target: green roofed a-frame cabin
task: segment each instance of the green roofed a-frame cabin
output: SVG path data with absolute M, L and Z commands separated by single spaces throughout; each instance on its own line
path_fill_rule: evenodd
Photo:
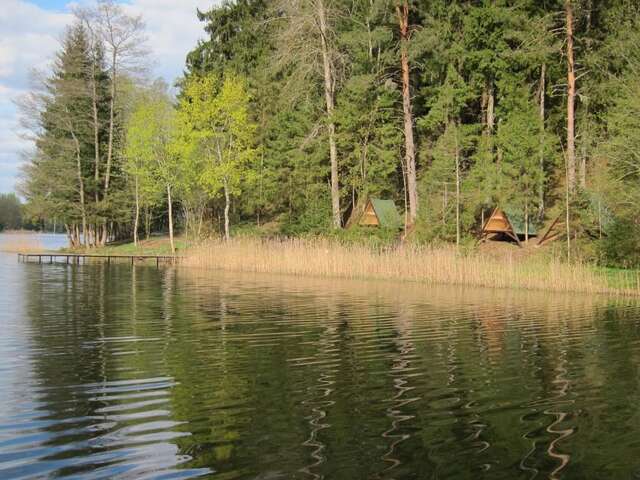
M 386 200 L 373 198 L 369 198 L 363 212 L 358 221 L 358 225 L 365 226 L 376 226 L 386 228 L 390 228 L 399 229 L 403 227 L 403 221 L 393 200 Z
M 537 236 L 537 230 L 531 221 L 525 222 L 525 217 L 512 210 L 503 210 L 499 208 L 495 208 L 489 218 L 487 219 L 482 227 L 481 240 L 486 240 L 490 235 L 492 239 L 500 239 L 509 238 L 513 240 L 521 246 L 520 240 L 526 236 L 533 237 Z

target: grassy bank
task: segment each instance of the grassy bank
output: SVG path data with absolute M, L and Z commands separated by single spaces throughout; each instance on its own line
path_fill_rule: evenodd
M 542 257 L 516 258 L 510 255 L 498 258 L 477 252 L 462 254 L 452 247 L 403 246 L 376 250 L 356 245 L 342 245 L 336 242 L 317 240 L 306 240 L 264 241 L 244 239 L 228 243 L 212 242 L 187 252 L 187 258 L 183 265 L 232 271 L 358 279 L 379 279 L 437 284 L 500 288 L 515 288 L 564 292 L 605 293 L 640 295 L 639 279 L 635 272 L 600 270 L 583 264 L 569 265 L 560 261 Z
M 81 248 L 71 249 L 64 249 L 64 251 L 75 253 L 110 254 L 113 255 L 172 255 L 171 247 L 167 237 L 152 237 L 151 239 L 138 242 L 138 246 L 132 243 L 125 243 L 111 244 L 104 247 L 88 249 Z M 174 242 L 177 250 L 175 254 L 183 254 L 188 248 L 188 242 L 182 238 L 178 238 Z

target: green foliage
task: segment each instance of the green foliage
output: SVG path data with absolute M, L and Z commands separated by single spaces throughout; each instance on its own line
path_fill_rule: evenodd
M 540 198 L 537 194 L 545 183 L 544 159 L 551 154 L 545 137 L 540 137 L 541 128 L 540 118 L 535 105 L 530 101 L 528 90 L 517 87 L 503 103 L 503 107 L 506 111 L 503 121 L 499 124 L 496 139 L 498 148 L 501 154 L 501 160 L 499 165 L 504 181 L 501 186 L 501 191 L 497 193 L 501 198 L 500 205 L 514 207 L 519 211 L 531 215 L 540 207 Z
M 75 22 L 66 32 L 54 62 L 52 71 L 25 100 L 22 106 L 25 123 L 31 126 L 34 134 L 36 149 L 25 166 L 23 180 L 19 186 L 20 191 L 27 201 L 26 211 L 29 217 L 39 221 L 57 221 L 65 225 L 68 232 L 77 231 L 76 226 L 84 223 L 94 231 L 98 225 L 128 223 L 130 219 L 125 180 L 121 174 L 120 155 L 115 155 L 111 170 L 111 196 L 105 199 L 106 144 L 108 135 L 110 92 L 111 86 L 105 64 L 103 45 L 79 22 Z M 119 131 L 119 120 L 122 107 L 119 103 L 116 130 Z
M 269 45 L 269 40 L 265 31 L 267 23 L 267 3 L 263 0 L 242 0 L 236 1 L 224 0 L 220 6 L 213 8 L 207 12 L 197 11 L 198 19 L 205 24 L 204 29 L 208 35 L 208 39 L 199 41 L 198 46 L 187 55 L 186 63 L 189 73 L 198 76 L 213 72 L 218 78 L 222 78 L 225 69 L 229 68 L 236 72 L 249 73 L 262 61 Z
M 305 205 L 300 208 L 295 216 L 286 213 L 283 217 L 281 232 L 285 235 L 291 236 L 306 235 L 316 235 L 331 231 L 330 216 L 330 205 L 327 193 L 323 190 L 316 192 L 317 196 L 312 195 L 311 192 Z
M 11 194 L 0 194 L 0 231 L 7 229 L 12 230 L 22 228 L 23 224 L 22 211 L 22 204 L 15 194 L 9 193 Z
M 604 264 L 611 267 L 634 268 L 640 267 L 640 225 L 636 222 L 626 219 L 619 219 L 614 222 L 608 230 L 607 235 L 602 242 L 601 251 Z
M 331 233 L 329 125 L 335 125 L 340 197 L 344 217 L 369 196 L 392 199 L 400 206 L 405 204 L 404 142 L 398 19 L 394 4 L 381 0 L 337 0 L 322 3 L 328 16 L 325 35 L 319 35 L 317 3 L 300 0 L 283 1 L 244 0 L 224 2 L 198 14 L 207 35 L 187 56 L 185 77 L 180 80 L 177 110 L 164 90 L 121 80 L 113 186 L 107 199 L 103 194 L 105 130 L 109 85 L 100 44 L 91 43 L 81 25 L 68 31 L 36 117 L 39 128 L 37 151 L 25 171 L 24 193 L 30 216 L 52 216 L 73 227 L 85 215 L 89 223 L 112 222 L 128 232 L 135 190 L 144 207 L 164 216 L 160 202 L 169 184 L 187 234 L 200 237 L 219 227 L 223 214 L 236 225 L 267 224 L 287 235 L 325 235 Z M 409 1 L 409 75 L 419 183 L 418 221 L 413 238 L 426 242 L 465 242 L 477 234 L 482 216 L 498 205 L 543 222 L 565 209 L 566 75 L 565 2 L 436 0 Z M 640 68 L 640 8 L 632 1 L 612 0 L 605 2 L 574 2 L 578 94 L 576 112 L 577 160 L 581 186 L 570 198 L 572 241 L 589 257 L 613 224 L 635 235 L 636 207 L 640 200 L 640 85 L 636 73 Z M 336 107 L 329 117 L 323 73 L 324 52 L 331 67 L 330 91 Z M 97 143 L 92 128 L 91 89 L 96 84 L 100 127 Z M 379 236 L 377 229 L 335 234 L 350 239 Z M 81 206 L 79 183 L 84 183 L 85 205 Z M 80 151 L 80 168 L 74 160 L 74 151 Z
M 339 107 L 335 115 L 338 132 L 338 142 L 341 153 L 342 174 L 345 196 L 352 194 L 357 198 L 366 198 L 371 195 L 397 198 L 402 186 L 402 180 L 399 170 L 397 154 L 402 142 L 401 133 L 394 125 L 392 114 L 394 105 L 398 103 L 398 92 L 386 84 L 379 85 L 377 79 L 372 74 L 362 74 L 350 78 L 345 84 L 338 99 Z
M 248 186 L 255 182 L 255 163 L 258 151 L 253 147 L 256 127 L 249 116 L 249 97 L 245 83 L 241 78 L 233 74 L 227 74 L 221 85 L 215 76 L 210 75 L 202 78 L 192 77 L 185 86 L 179 112 L 180 129 L 183 136 L 178 142 L 177 147 L 184 158 L 195 155 L 202 159 L 199 181 L 213 199 L 217 197 L 222 189 L 227 189 L 231 195 L 240 195 L 243 186 Z
M 124 151 L 127 161 L 125 167 L 129 174 L 139 179 L 141 190 L 146 201 L 152 201 L 157 199 L 167 186 L 174 187 L 180 183 L 182 176 L 181 164 L 178 156 L 174 150 L 176 140 L 177 122 L 175 109 L 166 94 L 147 92 L 147 95 L 142 95 L 132 113 L 127 124 L 127 133 Z
M 170 134 L 166 130 L 171 128 L 171 105 L 163 92 L 156 92 L 152 91 L 142 91 L 138 98 L 134 100 L 134 106 L 126 124 L 124 148 L 123 152 L 125 157 L 124 169 L 134 180 L 139 192 L 140 202 L 143 207 L 151 207 L 161 202 L 164 191 L 164 185 L 158 180 L 161 178 L 160 165 L 157 160 L 166 153 L 161 150 L 167 147 L 167 140 L 162 138 Z

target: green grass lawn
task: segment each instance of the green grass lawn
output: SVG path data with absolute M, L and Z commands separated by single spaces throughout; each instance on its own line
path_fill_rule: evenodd
M 87 250 L 83 249 L 63 249 L 66 251 L 77 253 L 85 252 L 95 254 L 130 255 L 171 255 L 171 249 L 168 237 L 152 237 L 150 240 L 141 240 L 137 246 L 132 242 L 114 244 L 108 245 L 104 247 Z M 188 242 L 182 238 L 175 238 L 174 242 L 176 249 L 176 254 L 180 254 L 186 250 L 188 246 Z

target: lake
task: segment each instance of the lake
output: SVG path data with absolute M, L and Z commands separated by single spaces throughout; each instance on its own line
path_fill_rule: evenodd
M 153 479 L 209 478 L 214 479 L 571 479 L 640 479 L 640 305 L 630 300 L 530 292 L 426 287 L 420 285 L 259 276 L 137 265 L 45 265 L 17 263 L 15 255 L 0 252 L 0 478 Z M 63 236 L 43 240 L 50 248 L 65 240 Z

